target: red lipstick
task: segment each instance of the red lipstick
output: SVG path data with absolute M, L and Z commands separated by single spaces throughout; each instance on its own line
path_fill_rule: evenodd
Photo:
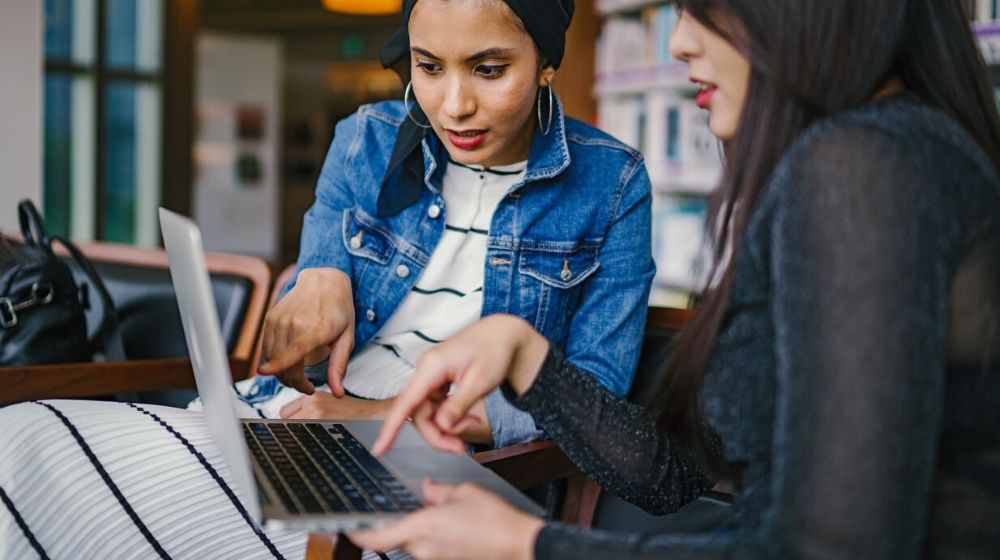
M 485 142 L 487 132 L 483 130 L 471 130 L 461 131 L 447 130 L 448 138 L 452 145 L 459 149 L 471 151 L 480 147 Z
M 708 109 L 715 92 L 717 90 L 717 86 L 693 77 L 689 80 L 700 88 L 696 96 L 695 100 L 698 107 L 704 109 Z
M 712 98 L 717 88 L 713 86 L 699 91 L 695 99 L 697 106 L 702 109 L 709 109 Z

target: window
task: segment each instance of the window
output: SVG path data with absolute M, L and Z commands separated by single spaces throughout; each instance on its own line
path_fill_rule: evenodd
M 45 0 L 44 198 L 45 217 L 51 232 L 83 240 L 93 239 L 143 245 L 155 245 L 158 239 L 156 213 L 160 198 L 161 154 L 162 33 L 164 16 L 162 0 Z

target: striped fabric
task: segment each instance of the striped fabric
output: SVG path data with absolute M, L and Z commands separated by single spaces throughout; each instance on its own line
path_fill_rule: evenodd
M 262 533 L 251 521 L 199 413 L 165 407 L 89 401 L 47 401 L 0 408 L 0 504 L 0 559 L 135 559 L 158 558 L 181 559 L 303 559 L 307 537 L 303 532 Z M 412 557 L 401 551 L 382 553 L 366 551 L 362 560 L 406 560 Z
M 483 297 L 482 291 L 488 234 L 494 210 L 511 187 L 523 179 L 526 167 L 525 162 L 485 169 L 461 164 L 450 161 L 446 168 L 441 191 L 445 208 L 441 215 L 447 221 L 444 233 L 416 284 L 371 344 L 352 360 L 345 378 L 345 387 L 353 394 L 368 398 L 385 399 L 395 397 L 410 378 L 417 358 L 422 352 L 477 321 L 481 317 Z
M 306 536 L 298 532 L 264 534 L 252 524 L 199 414 L 167 407 L 80 401 L 49 401 L 20 404 L 0 409 L 0 502 L 0 558 L 303 558 Z

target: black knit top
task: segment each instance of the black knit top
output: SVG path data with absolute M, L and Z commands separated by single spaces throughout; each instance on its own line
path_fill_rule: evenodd
M 1000 557 L 1000 181 L 980 148 L 954 121 L 908 94 L 901 94 L 811 125 L 785 154 L 760 198 L 738 252 L 731 302 L 702 388 L 701 413 L 720 443 L 725 461 L 737 471 L 735 506 L 723 526 L 703 533 L 645 535 L 582 530 L 553 523 L 546 525 L 535 542 L 537 558 L 835 558 Z M 552 350 L 535 384 L 514 403 L 532 414 L 569 456 L 604 488 L 654 513 L 672 512 L 712 485 L 689 450 L 658 432 L 648 411 L 611 395 Z

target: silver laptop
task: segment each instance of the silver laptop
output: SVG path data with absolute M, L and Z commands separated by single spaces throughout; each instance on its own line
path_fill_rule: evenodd
M 542 509 L 500 478 L 468 457 L 435 451 L 407 424 L 390 453 L 377 460 L 367 451 L 376 438 L 381 422 L 361 420 L 325 421 L 296 421 L 237 418 L 233 402 L 232 378 L 219 325 L 199 229 L 191 220 L 161 208 L 159 213 L 162 232 L 196 380 L 208 428 L 227 465 L 249 514 L 266 529 L 291 529 L 324 532 L 340 532 L 381 525 L 421 506 L 421 480 L 428 477 L 441 482 L 472 482 L 498 493 L 521 510 L 540 515 Z

